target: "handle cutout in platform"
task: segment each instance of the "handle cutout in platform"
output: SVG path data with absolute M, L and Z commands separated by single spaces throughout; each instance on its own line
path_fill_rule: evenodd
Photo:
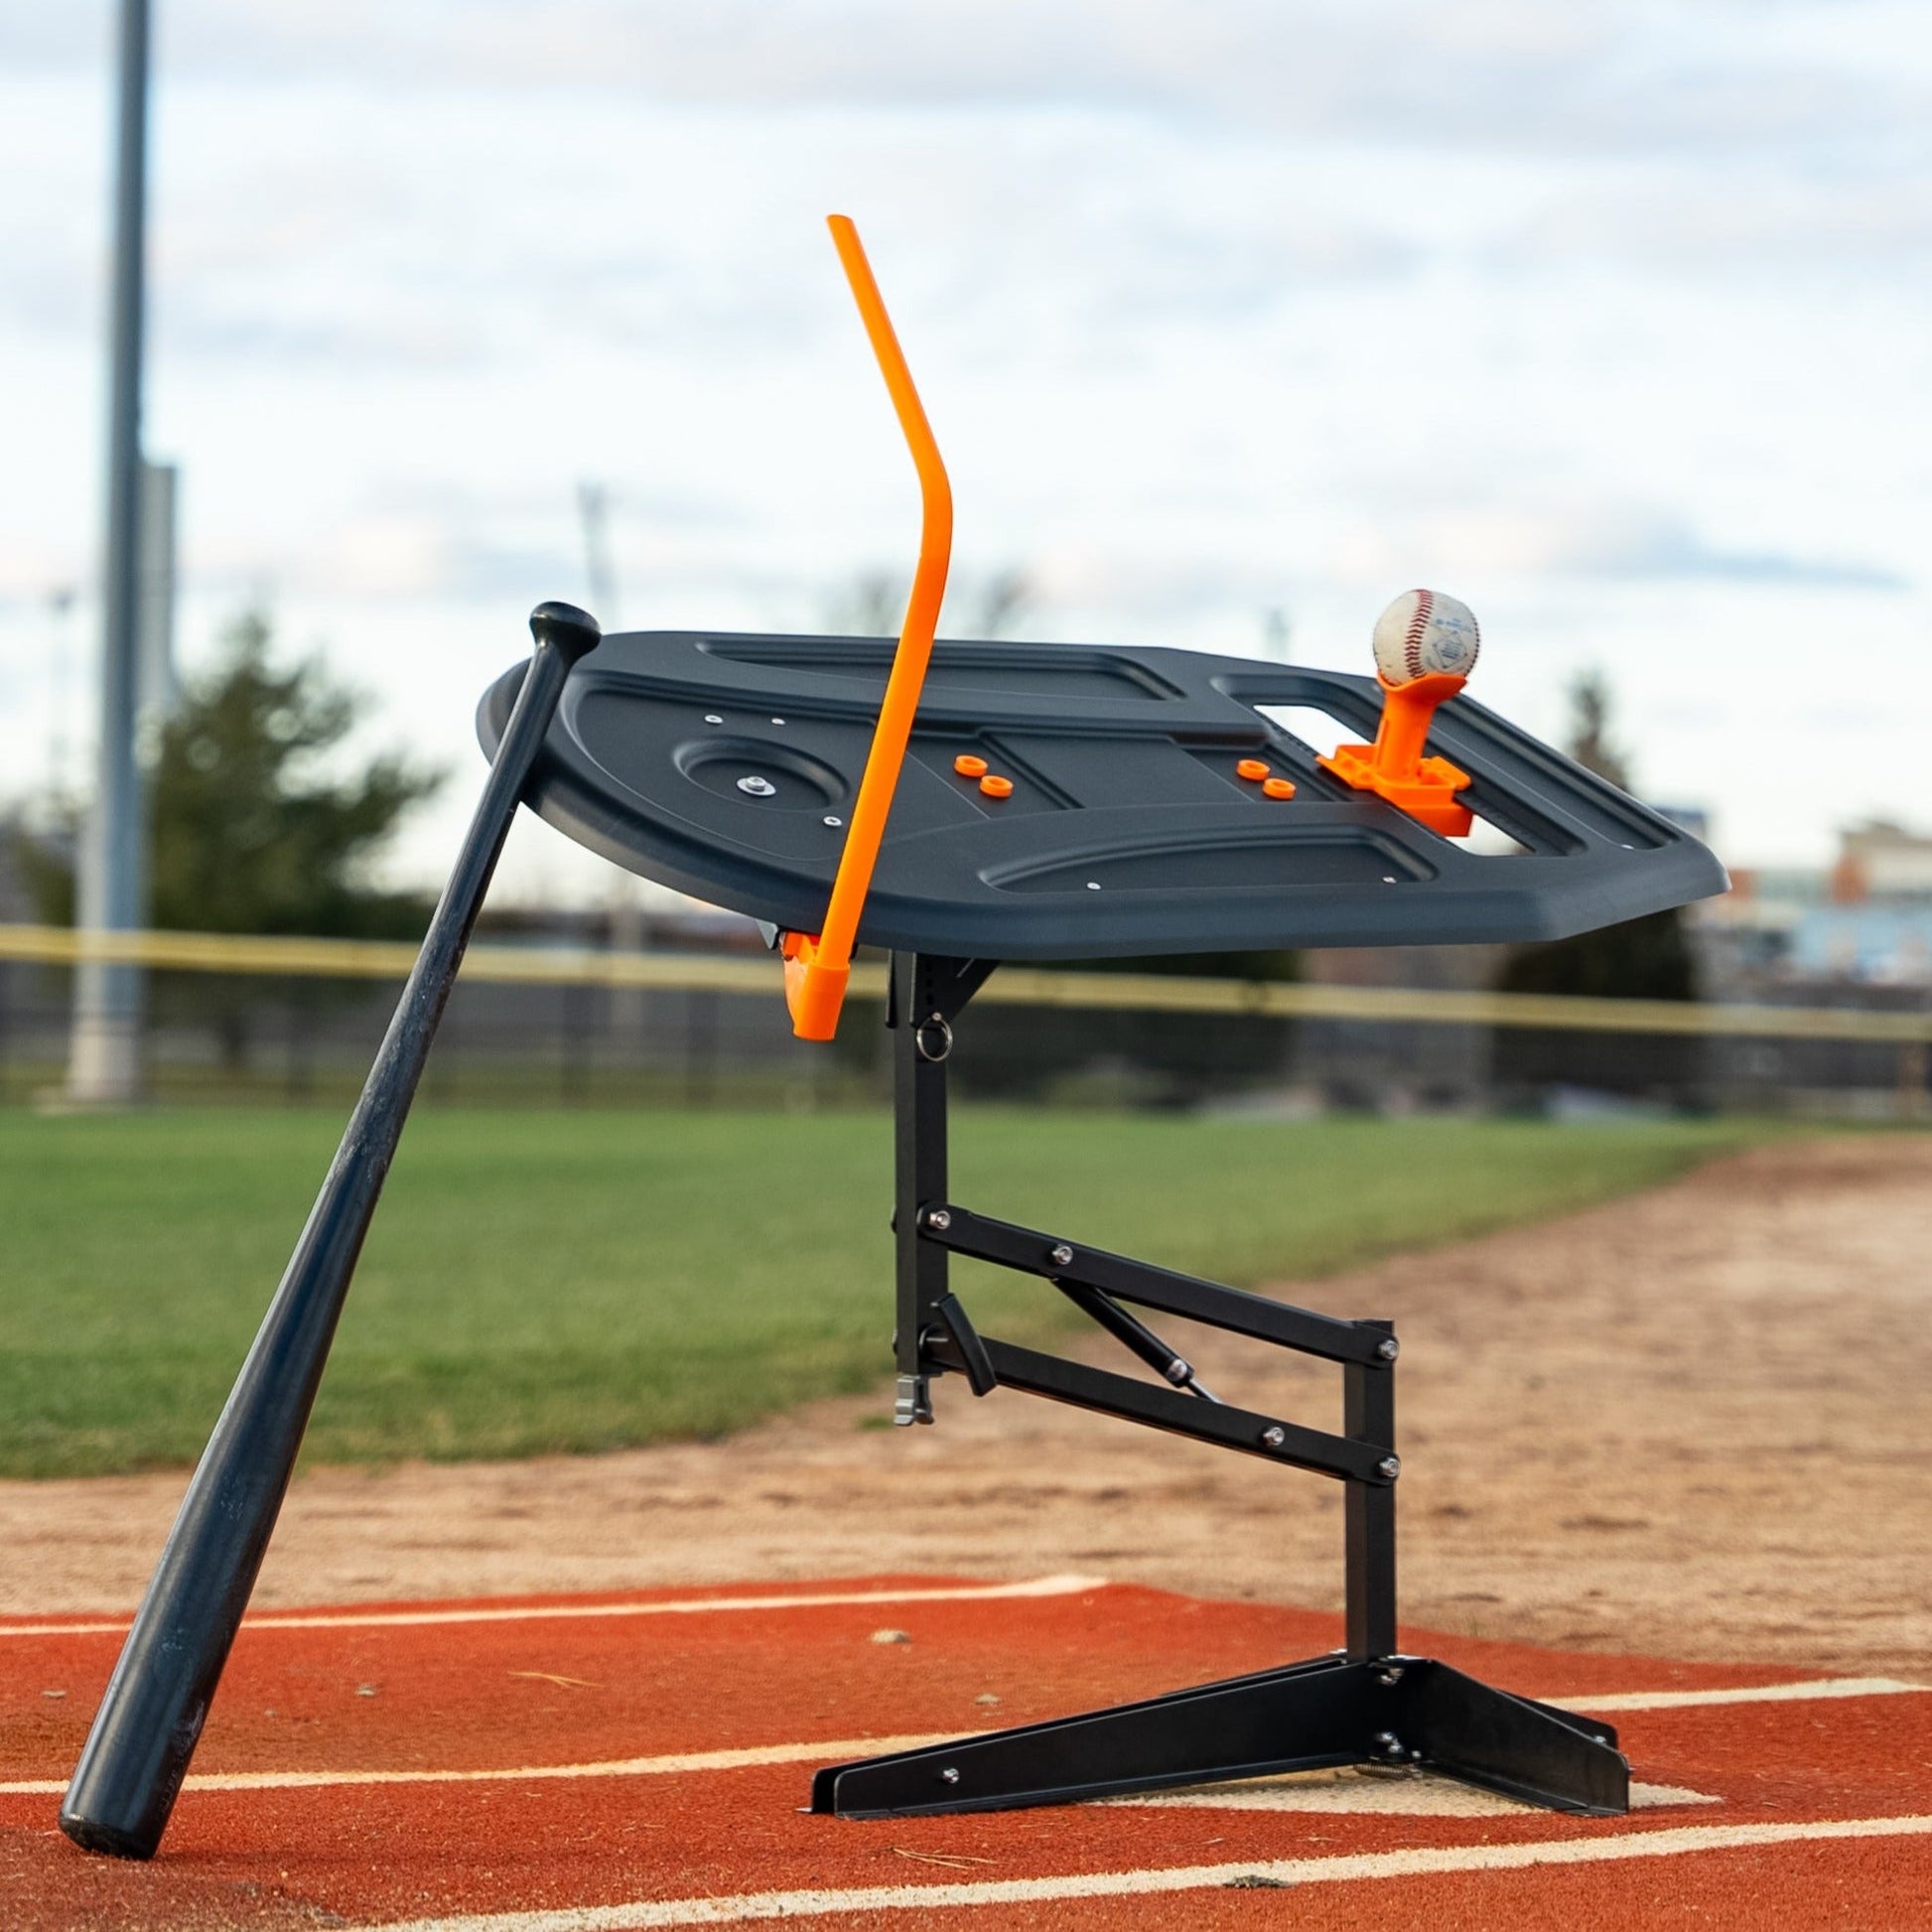
M 854 223 L 836 213 L 826 219 L 918 475 L 922 503 L 920 550 L 900 634 L 820 934 L 787 933 L 782 943 L 787 1004 L 796 1035 L 828 1041 L 835 1034 L 849 977 L 851 954 L 923 686 L 949 570 L 953 516 L 950 481 Z

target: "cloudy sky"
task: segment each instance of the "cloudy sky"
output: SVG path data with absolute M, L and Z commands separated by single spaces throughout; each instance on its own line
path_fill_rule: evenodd
M 1644 793 L 1713 810 L 1719 847 L 1733 863 L 1821 862 L 1843 822 L 1880 810 L 1932 825 L 1923 690 L 1931 664 L 1932 18 L 1921 4 L 1690 0 L 159 0 L 148 448 L 184 466 L 182 655 L 192 669 L 239 605 L 265 600 L 291 648 L 320 647 L 376 700 L 368 742 L 409 741 L 457 774 L 398 855 L 406 877 L 436 877 L 474 792 L 473 699 L 523 648 L 522 616 L 541 596 L 586 597 L 576 485 L 610 488 L 618 594 L 606 625 L 817 628 L 860 571 L 908 568 L 917 519 L 911 479 L 821 222 L 836 207 L 860 221 L 953 473 L 962 589 L 1013 566 L 1032 577 L 1034 633 L 1261 652 L 1276 608 L 1300 660 L 1363 669 L 1372 618 L 1394 592 L 1428 583 L 1471 602 L 1485 626 L 1480 695 L 1536 730 L 1561 731 L 1566 684 L 1587 665 L 1610 673 Z M 85 770 L 100 484 L 110 0 L 0 0 L 0 797 Z M 541 828 L 525 829 L 503 884 L 523 896 L 595 896 L 599 871 Z

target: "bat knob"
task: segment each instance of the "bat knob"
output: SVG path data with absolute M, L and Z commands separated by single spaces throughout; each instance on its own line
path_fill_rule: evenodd
M 535 607 L 529 618 L 529 627 L 539 647 L 548 644 L 573 665 L 597 646 L 603 634 L 597 621 L 586 612 L 561 601 L 547 601 Z

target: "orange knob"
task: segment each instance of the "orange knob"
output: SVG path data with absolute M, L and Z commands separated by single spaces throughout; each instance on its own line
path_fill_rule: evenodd
M 1003 776 L 990 773 L 981 777 L 979 781 L 979 790 L 988 797 L 1003 798 L 1010 796 L 1014 788 L 1012 779 Z
M 960 754 L 954 759 L 953 767 L 957 774 L 970 778 L 979 778 L 987 772 L 988 766 L 985 759 L 972 754 Z
M 1294 782 L 1285 778 L 1271 777 L 1264 782 L 1262 788 L 1264 795 L 1273 799 L 1292 799 L 1296 794 L 1297 787 Z
M 1237 776 L 1245 780 L 1259 782 L 1268 778 L 1270 770 L 1269 764 L 1261 759 L 1250 758 L 1244 758 L 1237 762 L 1236 769 Z

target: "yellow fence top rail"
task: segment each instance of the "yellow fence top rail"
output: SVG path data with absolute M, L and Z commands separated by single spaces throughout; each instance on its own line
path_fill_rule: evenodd
M 1450 991 L 1041 970 L 1009 965 L 977 997 L 986 1004 L 1536 1028 L 1573 1031 L 1908 1042 L 1932 1040 L 1932 1013 L 1605 999 L 1477 991 Z M 69 966 L 84 958 L 169 970 L 256 976 L 402 979 L 417 956 L 413 943 L 157 931 L 117 932 L 0 923 L 0 960 Z M 586 947 L 472 945 L 461 972 L 471 982 L 583 985 L 755 994 L 781 998 L 781 973 L 776 959 L 608 951 Z M 883 964 L 862 963 L 852 969 L 852 997 L 884 998 L 887 977 Z

